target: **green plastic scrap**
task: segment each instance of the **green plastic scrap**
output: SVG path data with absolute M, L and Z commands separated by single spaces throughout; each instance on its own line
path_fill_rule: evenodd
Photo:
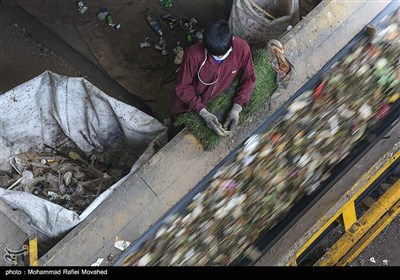
M 169 8 L 172 7 L 172 0 L 160 0 L 160 4 L 165 7 Z

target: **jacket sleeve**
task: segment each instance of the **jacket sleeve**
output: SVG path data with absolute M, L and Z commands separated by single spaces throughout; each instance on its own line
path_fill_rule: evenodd
M 205 107 L 200 96 L 197 95 L 194 87 L 193 86 L 193 82 L 196 78 L 197 72 L 198 67 L 199 67 L 193 58 L 190 57 L 187 52 L 185 52 L 182 60 L 181 67 L 178 78 L 178 81 L 175 89 L 177 98 L 178 98 L 183 102 L 188 105 L 189 109 L 195 111 L 196 113 Z
M 239 86 L 236 91 L 236 94 L 233 101 L 238 104 L 243 108 L 247 106 L 250 99 L 253 93 L 254 87 L 255 87 L 256 77 L 254 70 L 253 62 L 250 48 L 247 42 L 244 46 L 242 63 L 242 69 L 243 71 Z

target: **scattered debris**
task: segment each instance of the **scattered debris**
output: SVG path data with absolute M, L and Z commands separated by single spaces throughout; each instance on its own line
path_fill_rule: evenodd
M 177 28 L 178 27 L 182 25 L 182 21 L 175 16 L 170 13 L 168 13 L 161 16 L 162 20 L 166 21 L 171 29 Z
M 115 259 L 116 255 L 112 254 L 110 254 L 107 258 L 108 261 L 112 263 Z
M 181 64 L 184 52 L 183 50 L 182 50 L 178 52 L 175 57 L 174 62 L 175 64 L 179 65 Z
M 162 29 L 161 28 L 161 24 L 158 18 L 158 16 L 154 15 L 148 15 L 147 18 L 147 20 L 150 25 L 155 33 L 162 37 L 163 35 Z
M 151 45 L 148 41 L 149 38 L 147 36 L 145 37 L 143 42 L 139 43 L 140 48 L 146 48 L 151 46 Z
M 160 4 L 165 7 L 169 8 L 172 7 L 172 0 L 159 0 Z
M 117 235 L 114 243 L 114 247 L 122 251 L 123 251 L 130 246 L 130 242 L 120 239 Z
M 181 64 L 184 52 L 184 49 L 180 46 L 180 42 L 177 42 L 177 46 L 172 50 L 175 55 L 176 55 L 174 59 L 174 63 L 178 65 Z
M 172 50 L 174 54 L 178 54 L 180 52 L 184 51 L 183 47 L 180 46 L 180 42 L 177 42 L 177 44 L 175 48 L 172 49 L 174 50 Z
M 93 266 L 100 266 L 104 259 L 105 258 L 99 258 L 96 260 L 97 261 L 90 265 Z
M 162 55 L 164 55 L 164 56 L 168 54 L 168 52 L 166 48 L 166 46 L 165 39 L 162 37 L 160 37 L 160 39 L 158 43 L 154 45 L 155 49 L 160 50 Z
M 195 26 L 196 28 L 197 22 L 198 22 L 196 18 L 193 17 L 188 20 L 183 20 L 183 24 L 182 26 L 186 34 L 192 34 L 196 32 Z
M 114 29 L 119 29 L 121 28 L 121 24 L 119 23 L 117 23 L 113 22 L 113 19 L 111 14 L 109 12 L 106 16 L 107 24 L 110 26 L 116 28 Z
M 105 7 L 101 7 L 99 10 L 99 14 L 98 12 L 97 17 L 100 18 L 98 19 L 102 21 L 106 19 L 106 15 L 107 16 L 109 12 L 107 8 Z
M 83 1 L 79 1 L 77 4 L 78 10 L 81 14 L 83 14 L 87 12 L 88 8 L 87 4 L 86 6 Z

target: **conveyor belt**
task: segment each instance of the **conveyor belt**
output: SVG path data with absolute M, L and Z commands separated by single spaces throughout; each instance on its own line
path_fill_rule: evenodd
M 304 197 L 297 202 L 291 209 L 274 227 L 267 231 L 262 233 L 252 247 L 256 247 L 259 253 L 251 259 L 245 258 L 232 265 L 253 265 L 276 241 L 280 239 L 283 234 L 309 209 L 358 161 L 390 130 L 391 126 L 399 120 L 400 114 L 400 100 L 392 105 L 389 114 L 375 126 L 367 132 L 365 137 L 359 142 L 348 156 L 333 168 L 331 175 L 317 190 L 310 195 Z M 242 143 L 224 159 L 204 178 L 178 203 L 173 207 L 155 224 L 138 239 L 134 244 L 121 254 L 114 264 L 114 266 L 118 266 L 127 257 L 135 253 L 142 245 L 147 240 L 152 238 L 160 227 L 164 224 L 165 219 L 175 213 L 181 213 L 185 212 L 186 207 L 191 203 L 194 196 L 208 187 L 208 183 L 211 178 L 222 166 L 235 157 L 244 143 Z M 318 84 L 322 75 L 328 69 L 336 62 L 340 60 L 349 53 L 354 46 L 365 36 L 363 30 L 350 41 L 348 45 L 344 48 L 336 55 L 306 84 L 301 88 L 278 110 L 256 130 L 252 134 L 260 134 L 267 130 L 284 114 L 286 108 L 293 100 L 306 91 L 315 88 Z M 383 18 L 391 14 L 400 7 L 400 3 L 393 1 L 370 23 L 379 27 Z

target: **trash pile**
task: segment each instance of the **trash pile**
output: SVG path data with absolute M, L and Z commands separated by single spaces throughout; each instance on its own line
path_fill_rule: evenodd
M 120 265 L 228 265 L 252 254 L 256 250 L 251 245 L 259 238 L 260 233 L 273 227 L 300 198 L 315 191 L 330 175 L 331 169 L 349 154 L 368 129 L 384 118 L 390 110 L 391 105 L 400 99 L 400 21 L 397 13 L 388 27 L 376 34 L 375 38 L 363 38 L 344 59 L 336 63 L 323 77 L 319 85 L 313 90 L 306 91 L 291 103 L 282 117 L 263 134 L 254 135 L 247 140 L 236 156 L 222 167 L 210 180 L 206 189 L 194 197 L 184 213 L 178 212 L 167 217 L 154 236 L 149 237 L 135 253 L 125 256 Z
M 176 16 L 170 13 L 167 13 L 160 16 L 160 17 L 165 23 L 171 29 L 179 30 L 184 32 L 186 36 L 187 44 L 189 46 L 195 43 L 202 41 L 203 37 L 202 31 L 197 31 L 198 25 L 197 19 L 193 17 L 188 19 L 183 19 Z M 166 41 L 164 37 L 164 33 L 161 22 L 158 15 L 152 14 L 148 14 L 146 19 L 152 29 L 159 37 L 159 42 L 154 45 L 155 49 L 161 52 L 162 55 L 165 56 L 169 54 L 167 47 Z M 178 58 L 175 59 L 175 64 L 180 64 L 180 61 L 179 57 L 183 55 L 183 49 L 180 45 L 180 42 L 176 42 L 177 47 L 173 48 L 173 52 Z M 152 45 L 147 41 L 149 37 L 145 37 L 145 41 L 140 43 L 139 44 L 141 48 L 148 47 Z
M 9 190 L 24 191 L 35 195 L 41 198 L 52 202 L 80 214 L 105 190 L 115 183 L 122 175 L 120 170 L 111 170 L 107 168 L 108 164 L 93 154 L 90 159 L 85 159 L 81 152 L 76 149 L 63 149 L 48 147 L 42 152 L 32 152 L 20 153 L 10 158 L 10 164 L 13 168 L 8 172 L 3 171 L 0 177 L 0 186 Z
M 102 21 L 105 20 L 106 20 L 107 24 L 112 27 L 116 29 L 120 29 L 121 28 L 121 24 L 114 21 L 112 16 L 108 9 L 105 7 L 100 7 L 98 12 L 97 15 L 98 19 Z M 78 11 L 82 14 L 86 13 L 89 8 L 83 1 L 79 1 L 77 4 Z

